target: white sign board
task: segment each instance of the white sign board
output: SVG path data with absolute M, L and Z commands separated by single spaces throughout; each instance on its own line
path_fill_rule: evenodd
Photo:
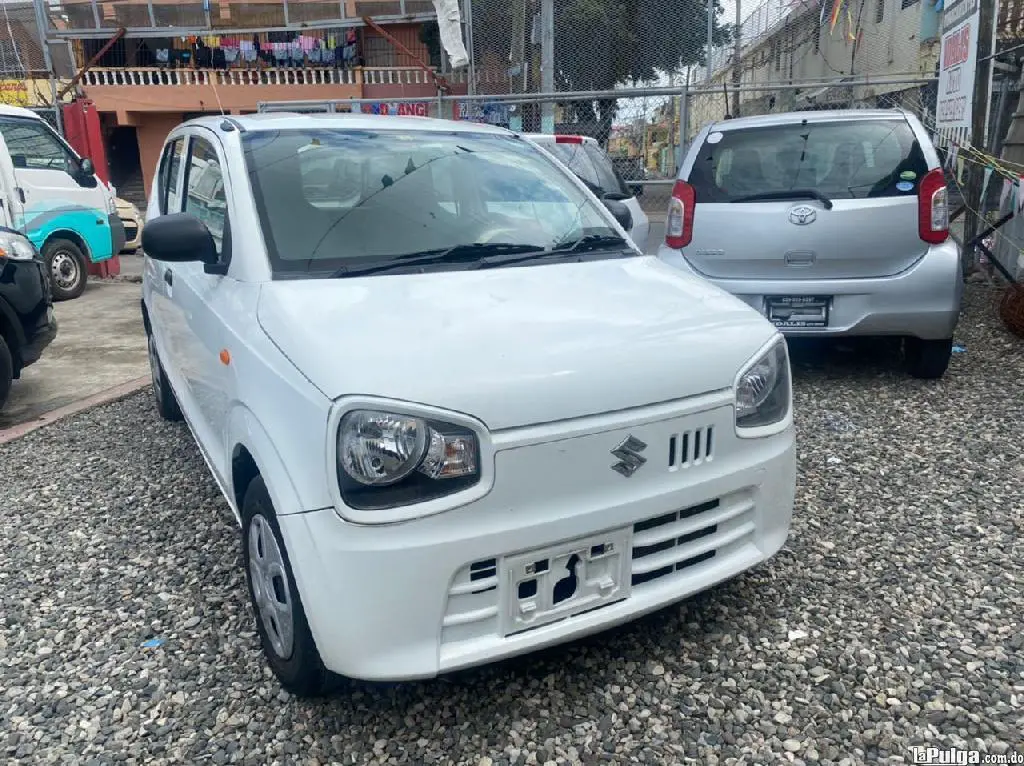
M 973 94 L 976 73 L 980 12 L 979 0 L 950 0 L 943 9 L 941 50 L 936 111 L 936 131 L 945 138 L 951 138 L 962 142 L 970 139 L 972 124 Z

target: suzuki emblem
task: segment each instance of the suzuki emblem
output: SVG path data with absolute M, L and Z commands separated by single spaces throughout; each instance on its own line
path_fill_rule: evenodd
M 816 211 L 812 206 L 806 205 L 800 205 L 790 210 L 789 215 L 789 220 L 796 225 L 808 225 L 816 220 Z
M 640 453 L 648 447 L 645 443 L 630 435 L 610 452 L 621 461 L 612 465 L 612 469 L 624 477 L 629 478 L 648 461 Z

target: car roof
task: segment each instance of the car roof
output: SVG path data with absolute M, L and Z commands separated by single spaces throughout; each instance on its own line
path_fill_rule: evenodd
M 235 126 L 246 132 L 304 129 L 369 130 L 402 130 L 414 132 L 438 132 L 479 133 L 495 135 L 515 135 L 510 131 L 489 124 L 414 116 L 369 115 L 345 113 L 319 113 L 270 112 L 242 116 L 220 115 L 207 115 L 187 121 L 184 125 L 196 125 L 216 129 L 227 119 Z
M 723 132 L 750 128 L 765 127 L 798 123 L 806 120 L 811 123 L 865 120 L 906 119 L 906 111 L 899 109 L 843 109 L 839 110 L 816 110 L 796 111 L 736 118 L 714 122 L 709 130 Z
M 40 120 L 44 119 L 40 115 L 30 109 L 19 107 L 0 104 L 0 116 L 5 116 L 24 117 Z

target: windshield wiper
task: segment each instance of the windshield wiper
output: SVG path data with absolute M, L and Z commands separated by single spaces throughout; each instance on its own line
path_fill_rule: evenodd
M 739 203 L 766 200 L 809 199 L 820 201 L 827 210 L 833 209 L 833 203 L 831 199 L 819 191 L 811 189 L 793 189 L 790 190 L 767 192 L 743 196 L 730 200 L 734 203 Z
M 551 249 L 541 250 L 523 255 L 500 255 L 482 260 L 477 268 L 481 269 L 520 264 L 551 257 L 563 257 L 570 254 L 612 248 L 625 252 L 624 246 L 628 244 L 626 240 L 617 235 L 587 235 L 581 238 L 558 244 Z
M 578 239 L 556 244 L 551 250 L 551 252 L 581 252 L 628 245 L 627 240 L 618 235 L 589 234 Z
M 487 255 L 498 254 L 540 253 L 545 251 L 537 246 L 518 243 L 473 243 L 444 248 L 440 248 L 409 253 L 390 257 L 383 261 L 360 265 L 342 267 L 332 274 L 331 278 L 366 275 L 422 265 L 431 265 L 445 263 L 470 263 L 483 260 Z

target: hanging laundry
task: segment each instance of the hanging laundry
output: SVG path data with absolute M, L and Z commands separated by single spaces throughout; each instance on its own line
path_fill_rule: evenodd
M 1001 211 L 1007 207 L 1007 204 L 1010 200 L 1012 187 L 1012 181 L 1009 179 L 1004 179 L 1000 199 L 1000 209 Z
M 993 172 L 993 168 L 987 166 L 984 170 L 983 180 L 981 194 L 981 198 L 984 200 L 990 183 Z

